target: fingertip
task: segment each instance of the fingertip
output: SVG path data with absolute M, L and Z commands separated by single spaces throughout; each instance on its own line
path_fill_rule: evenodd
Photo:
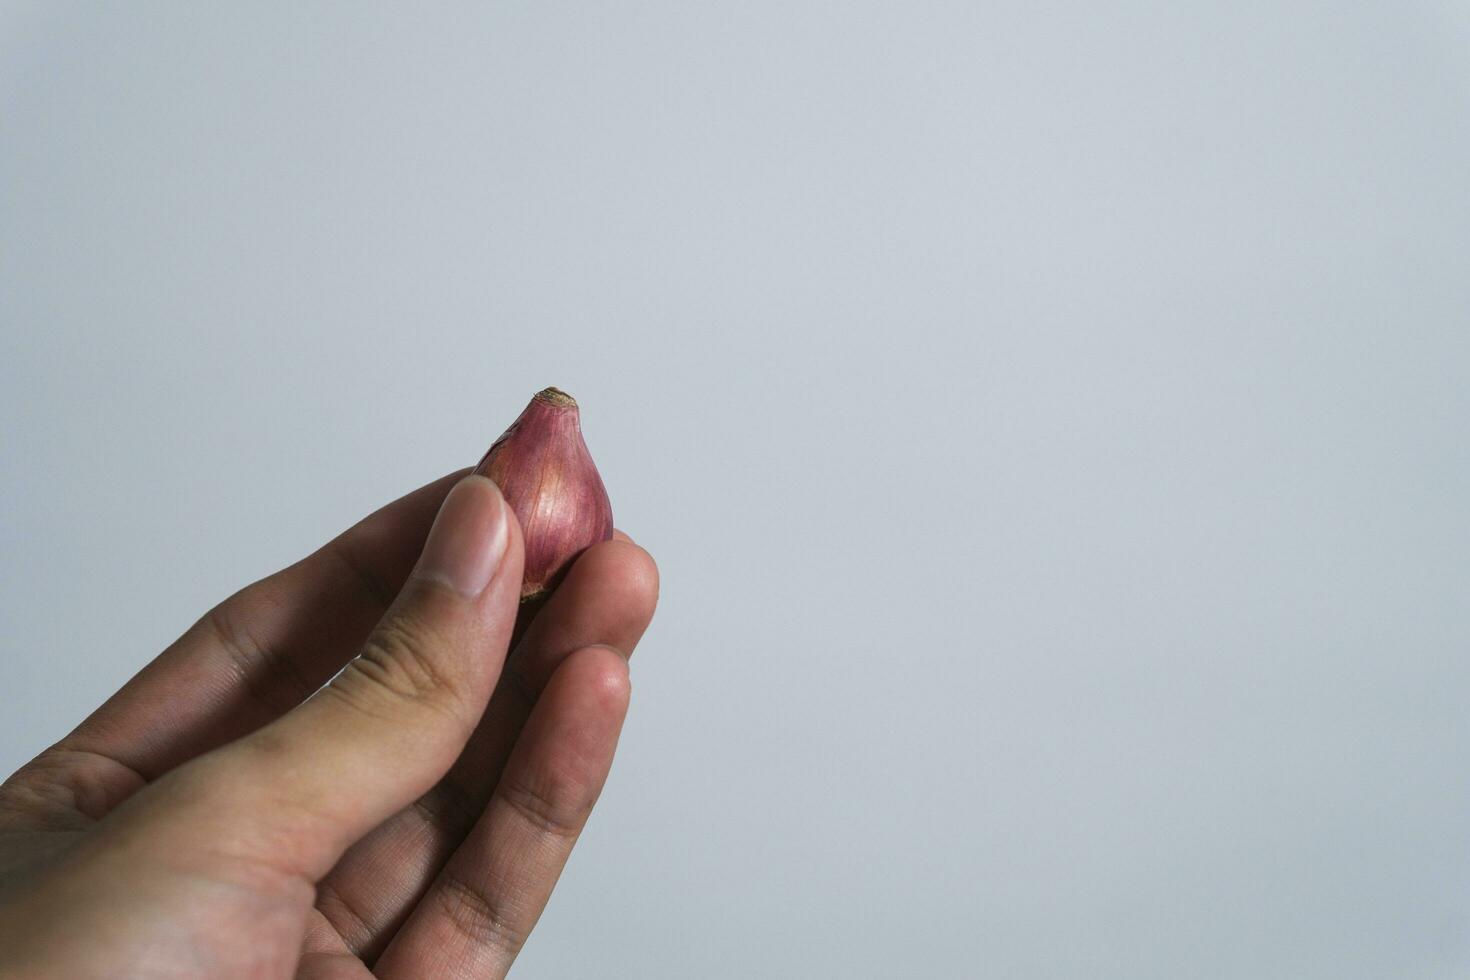
M 522 635 L 510 663 L 529 691 L 540 691 L 568 654 L 595 644 L 604 645 L 626 658 L 637 646 L 652 620 L 658 597 L 658 570 L 651 557 L 640 547 L 629 542 L 611 541 L 596 545 L 583 554 Z
M 484 591 L 503 562 L 510 543 L 512 515 L 497 486 L 485 476 L 471 475 L 459 481 L 445 498 L 414 571 L 414 577 L 438 581 L 466 598 L 475 599 Z
M 593 689 L 595 702 L 610 713 L 621 714 L 626 711 L 630 699 L 631 689 L 630 666 L 627 658 L 622 652 L 611 646 L 599 644 L 585 648 L 581 652 L 587 665 L 588 685 Z
M 585 646 L 570 655 L 556 668 L 544 698 L 548 704 L 559 704 L 568 710 L 564 716 L 578 718 L 589 733 L 616 731 L 626 714 L 631 696 L 631 685 L 628 659 L 615 648 L 605 644 Z
M 593 546 L 579 558 L 576 571 L 582 576 L 594 578 L 606 586 L 616 588 L 620 603 L 644 613 L 644 619 L 650 618 L 659 596 L 660 576 L 657 564 L 649 552 L 635 543 L 616 539 Z

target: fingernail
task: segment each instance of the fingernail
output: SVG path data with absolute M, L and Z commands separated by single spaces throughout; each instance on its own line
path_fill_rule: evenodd
M 456 484 L 442 504 L 414 571 L 416 577 L 436 580 L 468 598 L 474 598 L 484 591 L 503 557 L 508 539 L 507 509 L 498 487 L 488 478 L 472 474 Z

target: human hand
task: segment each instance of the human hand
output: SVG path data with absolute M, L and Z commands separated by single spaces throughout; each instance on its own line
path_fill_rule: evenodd
M 653 559 L 624 536 L 586 550 L 534 620 L 517 622 L 523 556 L 519 526 L 492 482 L 462 470 L 384 507 L 304 560 L 241 591 L 212 610 L 74 731 L 0 785 L 0 977 L 102 977 L 501 977 L 508 969 L 540 914 L 608 773 L 628 701 L 627 657 L 648 625 L 658 595 Z

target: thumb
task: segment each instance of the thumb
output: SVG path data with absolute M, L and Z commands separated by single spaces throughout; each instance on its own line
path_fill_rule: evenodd
M 499 676 L 517 613 L 522 575 L 522 545 L 518 523 L 493 481 L 472 475 L 459 482 L 445 499 L 413 572 L 356 659 L 313 697 L 268 726 L 180 768 L 140 796 L 148 798 L 150 838 L 200 841 L 216 854 L 223 847 L 231 857 L 264 864 L 314 882 L 325 874 L 352 842 L 429 789 L 452 765 L 478 722 Z M 178 836 L 160 832 L 159 821 L 176 825 Z

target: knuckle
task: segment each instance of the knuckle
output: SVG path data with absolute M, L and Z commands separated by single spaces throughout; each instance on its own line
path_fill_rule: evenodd
M 141 774 L 124 764 L 102 754 L 70 746 L 65 741 L 47 750 L 20 769 L 0 787 L 0 825 L 10 822 L 29 823 L 55 829 L 86 829 L 121 802 L 145 786 L 147 782 Z
M 440 653 L 446 646 L 428 624 L 411 614 L 400 612 L 384 620 L 370 635 L 358 657 L 347 665 L 340 680 L 341 693 L 351 696 L 356 689 L 395 701 L 405 701 L 445 710 L 459 710 L 456 681 L 446 671 Z
M 512 956 L 521 950 L 529 937 L 527 928 L 517 924 L 516 910 L 496 889 L 483 887 L 447 869 L 442 875 L 436 890 L 446 919 L 455 930 L 474 943 L 501 950 Z
M 544 785 L 535 785 L 507 774 L 498 789 L 499 795 L 517 816 L 539 834 L 567 841 L 575 840 L 589 816 L 595 800 L 570 779 L 552 778 Z
M 271 643 L 258 640 L 245 625 L 255 618 L 254 613 L 272 604 L 270 597 L 261 593 L 256 586 L 251 586 L 207 613 L 202 622 L 225 657 L 244 691 L 273 715 L 282 713 L 310 695 L 324 678 L 309 678 L 297 660 Z

